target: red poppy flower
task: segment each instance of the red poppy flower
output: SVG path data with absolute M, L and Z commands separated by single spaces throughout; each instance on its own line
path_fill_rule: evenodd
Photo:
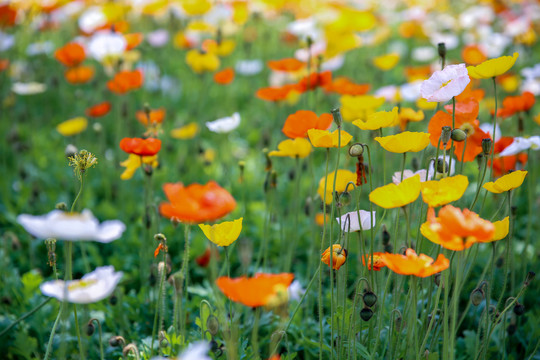
M 90 107 L 86 111 L 86 115 L 90 117 L 101 117 L 105 115 L 110 111 L 111 107 L 111 103 L 107 101 L 105 101 Z
M 7 59 L 0 59 L 0 72 L 4 71 L 5 70 L 9 67 L 9 60 Z
M 84 48 L 80 44 L 72 42 L 67 44 L 55 52 L 55 58 L 66 67 L 73 67 L 79 65 L 86 58 L 86 54 Z
M 70 68 L 66 70 L 64 74 L 65 78 L 69 83 L 74 84 L 83 84 L 89 82 L 93 77 L 95 72 L 93 67 L 87 66 L 76 66 Z
M 300 137 L 307 138 L 307 131 L 311 129 L 327 130 L 331 126 L 333 119 L 332 115 L 327 113 L 323 113 L 318 118 L 315 112 L 304 110 L 300 110 L 295 113 L 288 116 L 282 130 L 285 135 L 290 138 L 298 138 Z
M 199 266 L 204 267 L 208 266 L 211 256 L 211 251 L 209 247 L 207 247 L 203 254 L 199 256 L 196 258 L 196 262 Z
M 235 74 L 234 70 L 231 68 L 227 68 L 217 73 L 214 76 L 214 81 L 218 84 L 225 85 L 229 84 L 234 80 Z
M 303 92 L 316 89 L 318 87 L 324 87 L 328 85 L 332 82 L 332 73 L 329 71 L 325 71 L 320 73 L 313 73 L 301 79 L 298 84 L 300 90 Z
M 120 148 L 127 153 L 142 156 L 154 156 L 160 151 L 161 147 L 161 140 L 153 138 L 141 139 L 143 138 L 123 138 L 120 142 Z
M 300 70 L 307 65 L 303 62 L 294 58 L 286 58 L 279 60 L 272 60 L 267 63 L 269 68 L 275 71 L 288 72 L 295 72 Z
M 0 5 L 0 28 L 6 27 L 10 27 L 14 25 L 16 19 L 17 13 L 16 9 L 15 9 L 9 5 L 9 2 L 5 3 Z
M 116 74 L 113 79 L 107 82 L 107 86 L 110 91 L 117 94 L 124 94 L 132 90 L 137 89 L 141 87 L 143 82 L 143 75 L 142 71 L 138 70 L 132 71 L 122 71 Z
M 237 278 L 221 277 L 216 280 L 216 283 L 219 288 L 227 297 L 233 301 L 241 303 L 246 306 L 251 307 L 256 307 L 265 306 L 277 292 L 286 290 L 292 282 L 294 278 L 294 274 L 290 273 L 273 274 L 258 273 L 253 278 L 248 278 L 244 276 Z
M 354 83 L 346 77 L 338 77 L 324 87 L 325 91 L 337 93 L 343 95 L 348 95 L 357 96 L 366 94 L 370 88 L 370 84 L 358 84 Z
M 161 203 L 160 208 L 161 215 L 168 218 L 175 218 L 182 222 L 191 223 L 198 223 L 218 220 L 234 210 L 236 207 L 236 202 L 229 192 L 221 187 L 215 181 L 211 181 L 204 185 L 195 183 L 186 187 L 181 183 L 166 183 L 163 188 L 169 202 L 167 203 Z

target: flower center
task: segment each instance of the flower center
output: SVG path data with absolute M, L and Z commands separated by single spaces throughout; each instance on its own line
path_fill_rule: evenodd
M 473 135 L 475 133 L 474 126 L 469 123 L 465 123 L 459 128 L 462 130 L 469 136 Z
M 68 286 L 68 290 L 71 291 L 79 289 L 88 287 L 98 282 L 96 279 L 90 279 L 88 280 L 81 280 L 74 282 L 69 285 Z
M 449 80 L 443 83 L 442 84 L 440 88 L 442 88 L 448 85 L 452 80 L 452 79 Z

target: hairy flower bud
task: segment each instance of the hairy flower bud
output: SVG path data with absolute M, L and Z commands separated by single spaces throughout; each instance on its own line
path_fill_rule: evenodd
M 451 136 L 452 130 L 450 126 L 443 126 L 440 138 L 441 143 L 444 145 L 446 145 L 449 141 Z
M 452 130 L 451 135 L 451 139 L 457 142 L 461 142 L 465 140 L 467 137 L 467 136 L 466 132 L 459 128 L 457 129 Z
M 372 318 L 373 314 L 373 310 L 367 307 L 364 307 L 360 312 L 360 316 L 362 319 L 362 320 L 367 322 L 368 321 Z
M 358 157 L 362 155 L 363 155 L 364 150 L 364 146 L 363 145 L 359 143 L 355 143 L 350 146 L 348 152 L 351 157 Z
M 363 296 L 363 301 L 365 305 L 371 308 L 372 307 L 376 304 L 377 300 L 377 298 L 376 294 L 371 291 L 367 291 Z
M 334 121 L 339 129 L 340 127 L 341 129 L 342 122 L 343 122 L 340 110 L 339 108 L 335 108 L 331 110 L 331 111 Z
M 484 292 L 481 288 L 477 288 L 471 293 L 470 298 L 471 302 L 474 306 L 478 306 L 485 298 Z
M 486 139 L 482 139 L 482 150 L 484 155 L 489 155 L 491 152 L 492 144 L 492 140 L 489 138 L 484 138 Z

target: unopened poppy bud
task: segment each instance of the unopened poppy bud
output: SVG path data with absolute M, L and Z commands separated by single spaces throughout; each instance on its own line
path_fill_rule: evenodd
M 451 137 L 452 130 L 450 126 L 443 126 L 440 138 L 441 143 L 444 145 L 446 145 L 449 141 Z
M 359 143 L 352 144 L 349 148 L 348 152 L 351 157 L 357 157 L 362 156 L 364 151 L 364 147 L 363 145 Z
M 517 209 L 518 209 L 516 205 L 512 205 L 510 211 L 511 209 L 511 213 L 513 217 L 515 217 L 517 213 Z
M 312 46 L 313 42 L 313 38 L 312 40 L 311 36 L 308 36 L 306 40 L 307 44 L 307 46 L 308 48 Z
M 76 146 L 72 144 L 68 144 L 65 149 L 65 156 L 68 158 L 74 156 L 78 151 L 77 147 Z
M 490 138 L 486 138 L 482 139 L 482 150 L 484 155 L 488 155 L 491 153 L 492 141 Z
M 306 200 L 304 208 L 304 211 L 305 215 L 309 217 L 311 213 L 312 200 L 311 197 L 307 197 Z
M 346 206 L 350 204 L 352 200 L 352 198 L 351 194 L 347 191 L 346 191 L 342 193 L 341 194 L 339 197 L 339 202 L 340 202 L 342 206 Z
M 113 295 L 109 297 L 109 303 L 113 306 L 115 306 L 117 304 L 118 300 L 117 296 L 113 294 Z
M 516 301 L 515 307 L 514 305 L 513 312 L 518 316 L 524 315 L 525 309 L 524 305 L 517 302 Z
M 172 225 L 174 226 L 172 227 L 177 227 L 177 226 L 182 223 L 181 222 L 179 218 L 175 216 L 172 216 L 170 220 Z
M 209 332 L 212 336 L 216 336 L 219 330 L 219 322 L 216 316 L 212 315 L 211 315 L 207 318 L 206 325 Z
M 497 268 L 501 268 L 503 266 L 504 262 L 504 258 L 502 256 L 500 257 L 496 260 L 496 266 Z
M 109 345 L 112 347 L 124 346 L 122 345 L 125 344 L 125 340 L 123 337 L 119 336 L 114 336 L 109 339 Z
M 343 121 L 342 118 L 341 113 L 339 108 L 335 108 L 331 110 L 331 111 L 334 121 L 339 129 L 340 128 Z
M 154 235 L 154 239 L 159 242 L 166 242 L 167 239 L 166 238 L 162 233 L 159 233 Z
M 419 170 L 419 161 L 417 157 L 413 157 L 411 162 L 412 170 L 415 172 Z
M 150 214 L 149 213 L 145 213 L 144 218 L 145 227 L 148 229 L 150 229 L 152 224 L 152 218 Z
M 377 300 L 377 296 L 371 291 L 367 291 L 363 296 L 363 301 L 365 305 L 371 308 L 372 307 L 376 304 Z
M 277 186 L 277 173 L 276 171 L 272 171 L 271 175 L 271 179 L 270 186 L 272 188 L 276 188 Z
M 533 271 L 529 271 L 527 275 L 523 285 L 525 286 L 525 287 L 529 285 L 530 283 L 534 278 L 536 274 Z
M 296 174 L 294 169 L 293 169 L 289 171 L 288 176 L 290 181 L 293 181 L 295 179 L 296 175 Z
M 244 173 L 245 165 L 245 161 L 239 161 L 238 164 L 240 172 L 239 182 L 242 183 L 244 179 Z
M 512 323 L 508 326 L 507 331 L 509 335 L 513 335 L 515 333 L 517 329 L 517 325 L 514 323 Z
M 360 316 L 362 319 L 362 320 L 367 322 L 368 321 L 371 319 L 374 313 L 372 312 L 374 311 L 367 307 L 364 307 L 360 312 Z
M 216 352 L 219 348 L 219 346 L 217 342 L 213 339 L 210 342 L 210 349 L 212 352 Z
M 92 336 L 95 330 L 95 326 L 93 325 L 92 320 L 86 324 L 86 325 L 85 331 L 88 337 Z
M 403 320 L 401 315 L 398 314 L 394 321 L 394 325 L 396 329 L 396 331 L 400 332 L 402 328 L 403 324 Z
M 55 209 L 63 211 L 67 211 L 67 206 L 65 202 L 60 202 L 55 205 Z
M 465 140 L 467 138 L 467 134 L 463 130 L 458 128 L 459 129 L 456 129 L 452 130 L 451 135 L 451 139 L 457 142 L 461 142 Z
M 438 42 L 438 53 L 441 58 L 445 58 L 446 56 L 446 46 L 444 42 L 440 42 L 439 44 Z
M 443 174 L 447 173 L 449 169 L 448 168 L 448 163 L 443 159 L 438 159 L 437 162 L 437 172 Z
M 388 245 L 390 241 L 391 237 L 391 236 L 387 229 L 385 224 L 383 224 L 382 227 L 382 241 L 383 245 Z
M 442 274 L 438 273 L 434 275 L 433 278 L 434 283 L 438 286 L 440 286 L 441 275 Z
M 481 288 L 477 288 L 471 293 L 470 298 L 471 302 L 474 306 L 478 306 L 485 298 L 484 292 Z

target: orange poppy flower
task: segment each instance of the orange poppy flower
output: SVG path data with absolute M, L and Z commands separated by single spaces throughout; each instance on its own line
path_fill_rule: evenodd
M 303 92 L 316 89 L 318 87 L 324 87 L 332 82 L 332 73 L 329 71 L 325 71 L 320 73 L 313 73 L 301 79 L 298 84 L 300 90 Z
M 5 70 L 9 67 L 9 60 L 7 59 L 0 59 L 0 72 L 4 71 Z
M 503 101 L 503 107 L 500 109 L 498 109 L 497 115 L 502 117 L 506 117 L 511 116 L 519 112 L 526 112 L 530 110 L 534 106 L 535 102 L 535 97 L 533 93 L 527 91 L 522 94 L 517 96 L 507 96 Z M 492 110 L 492 115 L 494 112 Z
M 242 304 L 249 307 L 258 307 L 267 305 L 270 300 L 280 291 L 287 291 L 287 289 L 294 279 L 294 274 L 290 273 L 273 274 L 259 273 L 251 278 L 244 276 L 238 278 L 220 277 L 215 281 L 220 290 L 231 300 Z
M 234 70 L 231 68 L 227 68 L 223 70 L 214 74 L 214 81 L 218 84 L 225 85 L 229 84 L 234 80 L 235 74 Z
M 424 254 L 417 255 L 415 250 L 408 248 L 405 255 L 385 253 L 381 255 L 382 258 L 387 267 L 391 269 L 393 272 L 404 275 L 413 275 L 419 277 L 427 277 L 444 270 L 449 267 L 449 260 L 442 254 L 440 254 L 435 262 L 431 257 Z
M 204 185 L 195 183 L 186 187 L 181 183 L 167 183 L 162 187 L 170 203 L 161 203 L 160 208 L 161 215 L 168 218 L 175 218 L 182 222 L 193 223 L 198 223 L 214 221 L 223 217 L 234 210 L 236 206 L 236 202 L 229 192 L 221 187 L 215 181 L 211 181 Z
M 143 138 L 123 138 L 120 142 L 120 148 L 127 153 L 142 156 L 154 156 L 160 151 L 161 147 L 161 140 L 153 138 L 141 139 Z
M 380 269 L 386 266 L 386 265 L 383 260 L 382 256 L 384 253 L 379 252 L 375 252 L 374 251 L 373 256 L 374 261 L 372 262 L 371 258 L 371 254 L 367 254 L 363 256 L 362 257 L 362 262 L 365 267 L 366 265 L 366 258 L 367 260 L 367 264 L 368 270 L 372 270 L 376 271 L 380 271 Z
M 477 65 L 487 60 L 487 56 L 486 55 L 481 49 L 478 45 L 468 45 L 463 48 L 461 55 L 465 63 L 469 65 Z
M 514 139 L 511 137 L 501 137 L 494 145 L 493 149 L 495 153 L 493 165 L 494 176 L 499 177 L 504 175 L 512 170 L 516 170 L 517 163 L 519 163 L 523 166 L 527 163 L 528 159 L 528 155 L 525 153 L 515 155 L 503 156 L 497 156 L 497 154 L 501 153 L 504 149 L 513 143 Z M 491 166 L 491 157 L 488 160 L 488 166 Z
M 119 95 L 124 94 L 132 90 L 137 89 L 141 87 L 143 82 L 143 75 L 142 71 L 138 70 L 132 71 L 122 71 L 116 74 L 113 79 L 107 82 L 107 86 L 110 91 Z
M 149 114 L 145 113 L 147 112 L 143 110 L 136 111 L 135 115 L 138 121 L 142 124 L 146 126 L 150 124 L 158 124 L 162 123 L 165 117 L 166 113 L 165 109 L 163 108 L 158 108 L 160 109 L 150 110 Z
M 133 33 L 129 34 L 125 34 L 124 37 L 127 43 L 126 47 L 126 51 L 127 51 L 131 50 L 137 47 L 143 41 L 144 37 L 142 33 Z
M 296 92 L 301 93 L 302 91 L 298 84 L 288 84 L 281 87 L 268 87 L 259 89 L 256 93 L 256 95 L 259 99 L 269 101 L 278 101 L 285 100 L 292 92 Z
M 467 209 L 462 210 L 451 205 L 445 205 L 439 212 L 437 217 L 435 217 L 435 211 L 432 207 L 428 211 L 427 221 L 421 227 L 421 231 L 422 235 L 431 241 L 442 246 L 447 249 L 457 251 L 461 251 L 470 247 L 477 242 L 488 242 L 493 238 L 495 231 L 495 227 L 490 221 L 480 218 L 479 215 Z
M 196 258 L 196 262 L 199 266 L 204 267 L 208 266 L 211 256 L 211 251 L 209 247 L 207 247 L 203 254 L 199 256 Z
M 342 95 L 346 95 L 357 96 L 366 94 L 370 89 L 370 84 L 358 84 L 354 83 L 346 77 L 338 77 L 324 87 L 325 91 L 337 93 Z
M 89 66 L 76 66 L 70 68 L 65 71 L 64 75 L 67 81 L 72 84 L 83 84 L 88 82 L 94 77 L 95 71 L 93 67 Z
M 67 44 L 60 49 L 56 50 L 54 55 L 56 59 L 66 67 L 73 67 L 79 65 L 85 59 L 86 55 L 84 48 L 80 44 L 72 42 Z
M 334 244 L 332 247 L 332 266 L 334 270 L 338 270 L 346 261 L 348 253 L 346 249 L 342 248 L 342 246 L 338 244 Z M 322 253 L 321 261 L 329 266 L 331 265 L 330 258 L 330 246 Z
M 461 94 L 455 97 L 456 99 L 456 103 L 461 102 L 465 102 L 469 101 L 470 98 L 474 98 L 475 100 L 479 102 L 483 99 L 485 95 L 485 91 L 482 89 L 473 89 L 473 85 L 475 85 L 480 80 L 472 79 L 471 80 L 467 86 Z
M 0 28 L 6 27 L 10 27 L 14 25 L 15 25 L 16 17 L 17 17 L 17 13 L 16 9 L 10 6 L 9 2 L 8 2 L 1 5 L 0 6 Z
M 287 58 L 279 60 L 272 60 L 267 63 L 269 68 L 275 71 L 286 72 L 295 72 L 300 70 L 305 67 L 306 64 L 303 62 L 294 58 Z
M 101 117 L 107 114 L 111 109 L 111 103 L 107 101 L 105 101 L 90 107 L 86 111 L 86 115 L 90 117 Z
M 307 130 L 314 129 L 327 130 L 331 126 L 333 119 L 332 114 L 324 113 L 317 117 L 316 113 L 306 110 L 300 110 L 295 113 L 288 116 L 282 130 L 285 135 L 290 138 L 307 138 Z
M 432 65 L 424 65 L 426 66 L 406 67 L 405 70 L 405 75 L 408 81 L 412 82 L 420 80 L 425 80 L 429 78 L 433 72 L 431 66 Z

